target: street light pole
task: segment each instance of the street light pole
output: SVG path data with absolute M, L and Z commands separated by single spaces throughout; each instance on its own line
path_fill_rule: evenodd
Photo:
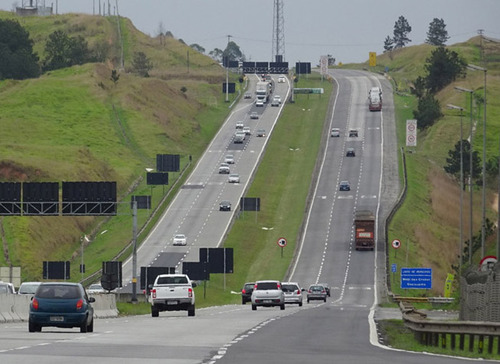
M 472 147 L 473 131 L 473 90 L 460 87 L 456 86 L 455 89 L 461 92 L 466 92 L 470 93 L 470 125 L 469 146 L 470 150 L 469 151 L 469 204 L 469 251 L 469 265 L 473 264 L 472 263 L 472 253 L 473 231 L 473 190 L 472 186 L 473 166 L 473 151 Z
M 470 64 L 466 68 L 473 70 L 478 70 L 484 72 L 484 96 L 483 103 L 484 101 L 483 124 L 483 149 L 482 172 L 482 212 L 481 235 L 481 258 L 485 257 L 485 250 L 486 216 L 486 181 L 485 177 L 486 171 L 486 115 L 486 89 L 487 69 L 485 68 Z
M 228 72 L 229 66 L 228 68 L 229 58 L 228 53 L 226 53 L 226 91 L 226 96 L 225 101 L 228 102 L 229 102 L 228 91 L 229 87 L 228 80 Z M 228 39 L 227 48 L 226 46 L 226 51 L 228 51 L 228 47 L 230 42 L 231 35 L 227 35 Z
M 447 104 L 449 109 L 455 109 L 460 110 L 460 220 L 459 247 L 460 251 L 459 260 L 459 273 L 461 274 L 462 268 L 463 240 L 463 196 L 464 184 L 463 179 L 464 181 L 463 170 L 463 112 L 463 108 L 451 104 Z

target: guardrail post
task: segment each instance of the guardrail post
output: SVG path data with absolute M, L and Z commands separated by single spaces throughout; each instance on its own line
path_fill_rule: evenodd
M 483 353 L 484 343 L 484 335 L 479 335 L 478 349 L 478 353 Z
M 488 337 L 488 353 L 492 355 L 493 347 L 494 336 L 490 335 Z
M 433 342 L 432 345 L 436 347 L 439 347 L 439 333 L 432 333 L 433 338 Z
M 469 351 L 472 352 L 473 352 L 474 346 L 474 342 L 475 336 L 474 334 L 470 334 L 469 337 Z
M 445 333 L 441 333 L 441 344 L 442 348 L 446 348 L 447 346 L 447 334 Z
M 451 335 L 451 349 L 454 350 L 455 350 L 456 346 L 456 336 L 453 332 Z
M 500 336 L 497 336 L 497 354 L 499 354 L 500 356 Z
M 463 351 L 465 347 L 465 334 L 461 333 L 460 335 L 460 339 L 459 348 L 462 352 Z

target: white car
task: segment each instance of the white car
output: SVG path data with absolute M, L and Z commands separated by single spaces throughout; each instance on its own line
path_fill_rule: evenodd
M 228 182 L 231 183 L 238 183 L 240 182 L 240 178 L 239 174 L 230 174 L 228 178 Z
M 278 83 L 284 83 L 285 81 L 285 77 L 283 76 L 279 76 L 278 81 Z
M 247 135 L 251 135 L 251 131 L 250 127 L 246 126 L 244 127 L 243 128 L 243 132 Z
M 173 239 L 173 245 L 176 246 L 186 246 L 187 244 L 187 240 L 185 235 L 183 234 L 176 234 Z
M 243 121 L 237 121 L 235 125 L 236 129 L 240 130 L 243 129 L 244 125 Z
M 221 174 L 230 174 L 230 169 L 228 164 L 226 163 L 222 163 L 219 168 L 219 169 L 218 173 Z
M 27 294 L 34 295 L 38 287 L 41 283 L 42 282 L 22 282 L 20 286 L 18 292 L 18 294 Z
M 250 117 L 250 119 L 258 119 L 259 117 L 259 116 L 257 112 L 251 112 Z
M 102 286 L 100 283 L 94 283 L 96 284 L 91 284 L 86 290 L 87 294 L 96 294 L 105 293 L 107 292 Z
M 273 101 L 275 101 L 279 103 L 280 105 L 282 101 L 281 102 L 281 97 L 280 95 L 276 95 L 273 97 Z
M 231 154 L 229 154 L 225 156 L 224 161 L 225 163 L 229 164 L 233 164 L 235 163 L 234 156 Z
M 256 103 L 256 107 L 264 107 L 264 101 L 260 100 L 257 100 Z
M 340 129 L 338 128 L 333 128 L 331 131 L 331 137 L 340 137 Z

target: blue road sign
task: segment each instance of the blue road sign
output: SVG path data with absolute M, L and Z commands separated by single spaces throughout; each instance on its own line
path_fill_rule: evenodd
M 432 289 L 432 268 L 401 268 L 401 289 Z
M 394 262 L 391 266 L 391 271 L 392 273 L 396 273 L 397 271 L 397 264 L 395 263 Z

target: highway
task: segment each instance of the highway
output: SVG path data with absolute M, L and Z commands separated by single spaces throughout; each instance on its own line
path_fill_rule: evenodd
M 353 244 L 353 214 L 358 209 L 372 209 L 378 216 L 378 238 L 384 218 L 399 194 L 399 187 L 392 95 L 389 83 L 381 77 L 359 71 L 337 70 L 331 72 L 337 85 L 328 126 L 341 128 L 341 136 L 335 139 L 325 134 L 320 165 L 299 251 L 287 278 L 306 287 L 311 283 L 326 282 L 331 286 L 331 296 L 326 303 L 315 301 L 302 307 L 289 306 L 283 311 L 276 308 L 261 308 L 252 312 L 250 305 L 234 305 L 197 309 L 196 316 L 188 318 L 185 312 L 170 312 L 153 319 L 150 315 L 96 320 L 94 333 L 82 334 L 75 330 L 44 328 L 41 333 L 28 333 L 26 322 L 0 325 L 0 363 L 5 364 L 25 362 L 50 363 L 114 363 L 225 364 L 270 363 L 274 364 L 333 363 L 458 363 L 465 359 L 399 351 L 380 345 L 375 323 L 378 302 L 385 291 L 385 248 L 380 238 L 375 251 L 355 251 Z M 186 184 L 139 251 L 139 267 L 163 260 L 166 252 L 181 260 L 197 260 L 197 248 L 204 246 L 218 246 L 229 224 L 231 214 L 217 211 L 221 198 L 232 200 L 234 206 L 244 191 L 267 139 L 253 137 L 241 147 L 234 147 L 231 142 L 235 121 L 245 117 L 253 106 L 244 100 L 236 108 L 203 156 Z M 242 178 L 241 185 L 228 185 L 227 175 L 217 175 L 217 168 L 229 147 L 237 159 L 235 168 Z M 382 86 L 384 93 L 384 108 L 382 112 L 369 112 L 366 99 L 369 87 Z M 260 120 L 247 121 L 256 128 L 271 130 L 279 114 L 280 108 L 266 107 Z M 189 226 L 187 247 L 171 247 L 171 237 L 178 232 L 187 232 Z M 340 180 L 350 180 L 351 191 L 338 191 Z M 356 157 L 345 158 L 346 148 L 355 147 Z M 348 137 L 347 129 L 359 128 L 359 137 Z M 124 266 L 125 277 L 131 278 L 131 265 L 128 261 Z M 288 84 L 278 84 L 282 96 L 288 89 Z

